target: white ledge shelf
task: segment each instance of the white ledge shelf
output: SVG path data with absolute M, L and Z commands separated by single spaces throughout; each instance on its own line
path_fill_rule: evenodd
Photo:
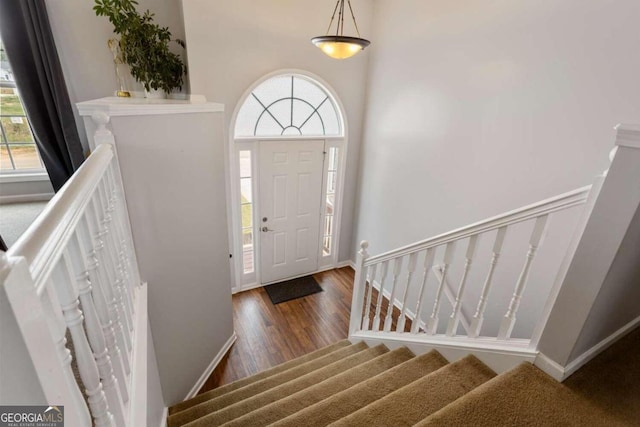
M 108 97 L 76 103 L 80 116 L 90 116 L 96 112 L 105 112 L 109 117 L 120 116 L 155 115 L 199 113 L 212 113 L 224 111 L 224 104 L 219 103 L 207 102 L 204 96 L 196 95 L 192 95 L 190 100 L 168 99 L 129 98 L 113 97 Z

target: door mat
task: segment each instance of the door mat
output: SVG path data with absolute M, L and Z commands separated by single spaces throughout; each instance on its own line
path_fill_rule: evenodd
M 310 275 L 278 283 L 265 286 L 264 287 L 271 300 L 274 305 L 323 291 L 323 290 L 313 277 Z

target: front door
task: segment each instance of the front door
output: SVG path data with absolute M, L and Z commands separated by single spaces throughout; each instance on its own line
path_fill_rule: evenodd
M 324 141 L 318 140 L 289 141 L 260 141 L 259 183 L 260 193 L 260 215 L 258 219 L 261 236 L 260 262 L 262 283 L 270 283 L 316 271 L 318 266 L 320 219 L 323 163 L 324 157 Z

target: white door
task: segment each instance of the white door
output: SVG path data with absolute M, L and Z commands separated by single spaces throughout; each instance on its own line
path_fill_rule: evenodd
M 260 214 L 257 218 L 261 236 L 260 262 L 262 283 L 270 283 L 316 271 L 318 266 L 320 219 L 324 141 L 312 140 L 293 141 L 260 141 L 259 185 L 260 191 Z

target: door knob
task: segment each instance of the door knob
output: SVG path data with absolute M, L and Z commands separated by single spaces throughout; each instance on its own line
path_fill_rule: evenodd
M 264 232 L 275 231 L 273 230 L 268 228 L 268 227 L 265 226 L 261 228 L 261 231 Z

